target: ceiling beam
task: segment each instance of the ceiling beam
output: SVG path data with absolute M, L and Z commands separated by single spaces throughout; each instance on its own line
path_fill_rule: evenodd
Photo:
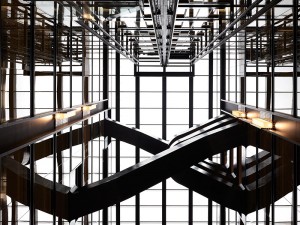
M 161 64 L 162 66 L 166 66 L 167 65 L 170 54 L 170 48 L 173 34 L 174 30 L 174 26 L 176 17 L 176 13 L 178 4 L 178 0 L 159 1 L 151 0 L 150 1 L 150 6 L 153 23 L 155 32 L 158 49 L 160 57 Z

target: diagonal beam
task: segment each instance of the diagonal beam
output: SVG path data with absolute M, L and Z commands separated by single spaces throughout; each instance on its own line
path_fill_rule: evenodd
M 237 34 L 239 32 L 244 29 L 250 24 L 257 19 L 266 12 L 273 7 L 278 4 L 281 0 L 274 0 L 262 8 L 254 15 L 249 19 L 247 20 L 241 25 L 235 29 L 229 34 L 227 36 L 227 32 L 237 23 L 249 12 L 258 5 L 263 0 L 257 0 L 250 6 L 240 15 L 231 23 L 216 37 L 209 43 L 207 45 L 204 49 L 191 60 L 191 63 L 195 63 L 211 52 L 215 49 L 220 46 L 233 36 Z M 214 43 L 219 42 L 216 44 Z
M 134 63 L 138 63 L 138 60 L 129 52 L 117 41 L 100 26 L 95 22 L 91 21 L 93 25 L 94 25 L 100 29 L 103 34 L 103 36 L 98 33 L 98 32 L 91 28 L 82 20 L 77 20 L 76 22 L 82 26 L 84 28 L 90 32 L 101 40 L 108 45 L 114 49 L 119 53 Z M 115 43 L 113 44 L 108 40 L 110 40 Z

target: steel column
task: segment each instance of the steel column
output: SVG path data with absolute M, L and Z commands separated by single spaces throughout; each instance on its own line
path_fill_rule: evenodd
M 108 99 L 109 97 L 109 48 L 107 44 L 103 42 L 103 99 Z M 108 151 L 110 142 L 110 138 L 106 136 L 104 138 L 103 159 L 103 178 L 109 177 L 108 176 L 108 155 L 109 155 Z M 104 208 L 102 212 L 102 224 L 104 225 L 108 225 L 108 208 Z M 106 32 L 109 32 L 109 21 L 105 21 L 103 24 L 103 27 Z M 108 12 L 104 10 L 104 17 L 108 17 Z M 109 117 L 109 113 L 105 113 L 105 117 Z
M 35 4 L 35 0 L 31 0 L 30 9 L 30 48 L 29 52 L 30 56 L 29 68 L 30 72 L 30 115 L 32 118 L 35 114 L 35 12 L 36 8 Z
M 136 76 L 135 77 L 135 125 L 138 130 L 140 127 L 140 77 Z M 138 193 L 135 197 L 135 224 L 138 225 L 140 224 L 140 196 Z M 139 163 L 140 159 L 140 150 L 137 146 L 135 149 L 135 162 L 136 164 Z M 134 65 L 134 73 L 136 73 L 138 69 L 138 65 Z
M 298 34 L 299 28 L 298 24 L 299 16 L 298 11 L 299 13 L 299 4 L 298 0 L 293 0 L 293 8 L 292 6 L 293 14 L 293 115 L 294 117 L 298 117 L 298 44 Z M 294 180 L 293 181 L 293 210 L 292 214 L 293 224 L 298 224 L 298 176 L 299 170 L 298 163 L 298 155 L 299 147 L 296 145 L 294 145 L 294 151 L 293 176 Z
M 275 11 L 273 7 L 271 10 L 271 34 L 270 38 L 271 38 L 270 42 L 271 48 L 271 110 L 273 113 L 275 109 L 274 104 L 275 103 L 274 99 L 275 93 L 274 95 L 275 79 L 275 71 L 274 73 L 275 65 L 275 42 L 274 38 L 275 32 L 275 14 L 274 16 Z M 271 155 L 272 161 L 272 166 L 271 164 L 272 170 L 271 174 L 272 178 L 271 199 L 271 224 L 274 225 L 275 223 L 275 195 L 276 191 L 275 178 L 275 169 L 276 169 L 274 160 L 276 148 L 276 138 L 273 134 L 272 137 L 272 141 L 271 145 L 272 149 Z
M 165 139 L 166 139 L 167 135 L 167 95 L 167 78 L 168 77 L 164 76 L 162 78 L 162 138 Z M 167 222 L 166 216 L 167 218 L 166 211 L 166 197 L 167 199 L 166 193 L 167 186 L 166 188 L 166 180 L 163 181 L 162 182 L 162 225 L 166 225 L 166 220 Z M 163 69 L 165 73 L 166 68 L 164 67 Z
M 292 6 L 293 14 L 293 114 L 296 118 L 298 115 L 298 79 L 298 44 L 298 32 L 299 30 L 298 21 L 299 13 L 298 15 L 299 10 L 298 8 L 299 4 L 298 0 L 293 0 L 293 8 Z
M 116 54 L 116 61 L 115 65 L 116 75 L 116 94 L 115 92 L 116 98 L 116 121 L 120 121 L 120 75 L 120 55 L 117 51 Z M 119 172 L 120 170 L 120 142 L 117 138 L 116 140 L 116 172 Z M 121 215 L 121 210 L 120 203 L 117 203 L 116 206 L 116 225 L 120 225 Z M 115 39 L 118 41 L 116 42 L 120 42 L 119 33 L 119 28 L 120 18 L 117 18 L 115 24 Z

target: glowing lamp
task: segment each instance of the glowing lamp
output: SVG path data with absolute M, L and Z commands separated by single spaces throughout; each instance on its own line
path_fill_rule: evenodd
M 66 119 L 70 117 L 72 117 L 76 115 L 76 110 L 73 109 L 69 110 L 63 111 L 56 113 L 55 118 L 58 119 L 63 120 L 61 119 Z
M 83 19 L 93 21 L 95 21 L 95 18 L 89 13 L 84 13 L 83 15 Z
M 96 109 L 97 105 L 95 104 L 89 104 L 91 105 L 87 105 L 83 106 L 83 110 L 86 111 L 90 111 L 94 109 Z
M 240 118 L 245 118 L 246 117 L 246 113 L 244 111 L 234 110 L 232 112 L 233 117 L 234 116 Z
M 252 124 L 253 124 L 261 128 L 270 129 L 274 128 L 273 127 L 273 123 L 267 120 L 259 118 L 253 118 L 252 120 Z

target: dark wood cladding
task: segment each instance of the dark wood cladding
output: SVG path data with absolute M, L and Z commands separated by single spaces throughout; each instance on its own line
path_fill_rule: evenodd
M 36 142 L 43 138 L 67 128 L 77 123 L 87 119 L 94 115 L 95 115 L 108 109 L 108 100 L 103 100 L 103 101 L 96 103 L 97 105 L 96 109 L 91 110 L 90 114 L 83 114 L 82 110 L 76 111 L 76 115 L 74 117 L 70 117 L 68 121 L 62 125 L 56 126 L 55 119 L 55 112 L 41 114 L 31 118 L 27 118 L 21 119 L 11 122 L 5 123 L 0 125 L 0 130 L 1 134 L 0 139 L 0 155 L 4 156 L 27 146 L 32 143 Z M 80 108 L 83 106 L 79 106 L 75 108 Z
M 250 112 L 252 117 L 259 117 L 260 113 L 264 113 L 269 115 L 270 119 L 272 117 L 274 125 L 274 129 L 270 130 L 265 130 L 261 131 L 262 139 L 266 139 L 264 138 L 269 135 L 265 134 L 264 133 L 264 132 L 272 134 L 289 142 L 298 145 L 300 145 L 300 119 L 292 116 L 281 113 L 268 111 L 266 110 L 247 105 L 222 100 L 221 102 L 221 106 L 222 112 L 229 114 L 231 114 L 232 110 L 236 110 L 240 108 L 246 109 L 245 110 L 248 115 Z M 266 144 L 262 148 L 266 150 L 271 147 Z
M 71 215 L 70 213 L 69 218 L 76 218 L 98 210 L 115 204 L 143 191 L 167 178 L 172 176 L 200 161 L 205 159 L 210 156 L 224 151 L 229 148 L 243 144 L 245 139 L 245 126 L 236 122 L 213 130 L 192 138 L 184 143 L 170 148 L 154 156 L 147 160 L 137 164 L 100 181 L 88 185 L 72 194 L 69 202 Z M 79 205 L 87 206 L 89 207 L 78 207 Z M 198 150 L 201 145 L 201 151 Z
M 271 152 L 271 147 L 272 147 L 270 143 L 272 142 L 272 135 L 271 133 L 261 129 L 259 130 L 255 127 L 248 124 L 248 131 L 247 129 L 248 135 L 248 145 L 255 146 L 266 151 Z
M 274 115 L 274 118 L 273 118 L 276 123 L 275 128 L 277 129 L 273 132 L 276 134 L 282 136 L 287 140 L 289 140 L 295 144 L 299 145 L 300 143 L 300 120 L 298 119 L 289 118 L 285 117 L 282 117 L 278 115 Z
M 7 182 L 7 193 L 9 196 L 13 196 L 15 200 L 25 205 L 29 205 L 29 198 L 28 194 L 30 178 L 29 175 L 30 171 L 27 167 L 23 166 L 16 161 L 8 157 L 4 157 L 3 164 L 6 169 L 7 175 L 8 180 L 14 182 Z M 35 174 L 35 189 L 36 191 L 34 197 L 35 205 L 36 209 L 41 210 L 50 214 L 52 213 L 52 207 L 53 201 L 50 199 L 54 191 L 53 186 L 54 188 L 53 182 Z M 61 184 L 56 183 L 56 189 L 55 193 L 56 197 L 56 208 L 60 208 L 56 211 L 58 217 L 67 218 L 68 216 L 68 195 L 70 188 Z

